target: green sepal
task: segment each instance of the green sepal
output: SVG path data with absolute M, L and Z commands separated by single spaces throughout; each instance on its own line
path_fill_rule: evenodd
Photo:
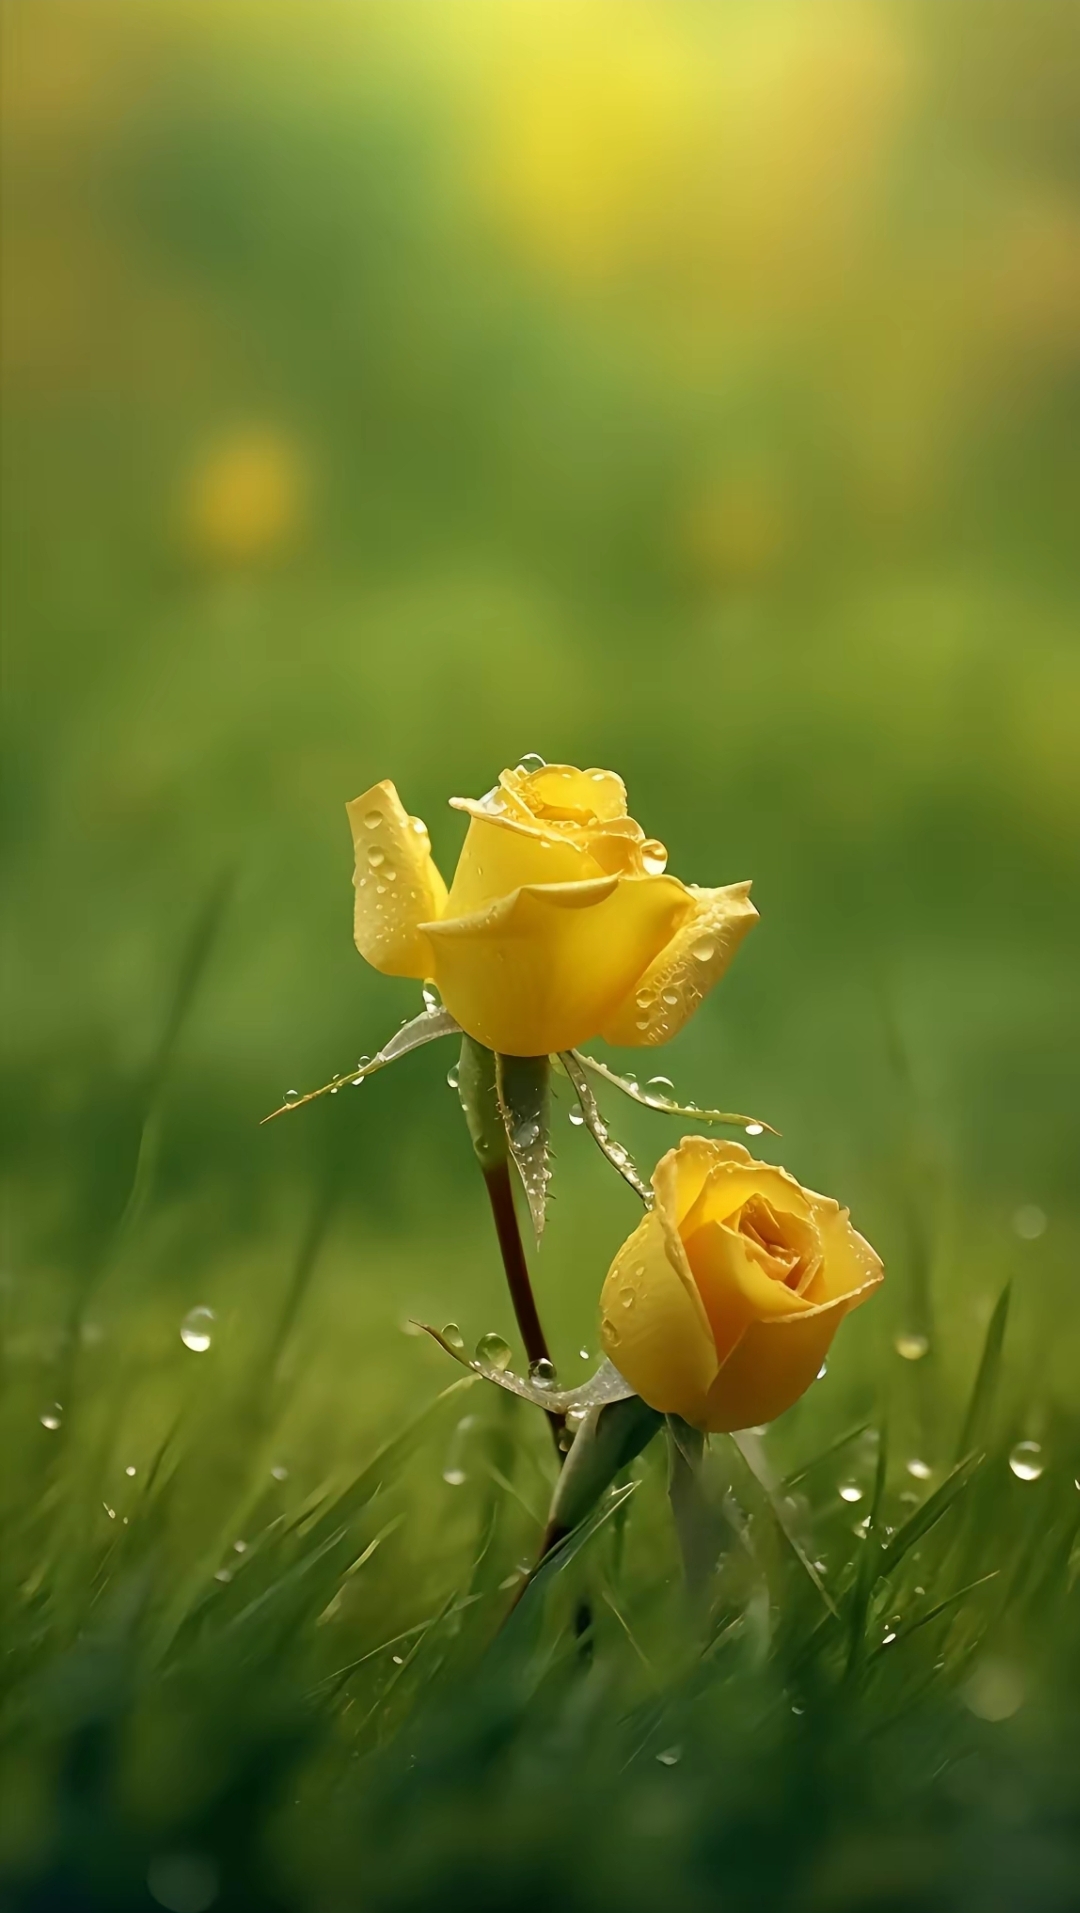
M 544 1554 L 584 1520 L 616 1476 L 640 1453 L 664 1424 L 665 1417 L 634 1394 L 620 1400 L 589 1408 L 578 1427 L 555 1489 L 544 1544 Z
M 548 1162 L 550 1062 L 548 1056 L 526 1057 L 499 1055 L 495 1058 L 498 1102 L 508 1145 L 524 1189 L 537 1243 L 542 1235 L 546 1212 L 547 1190 L 551 1174 Z
M 496 1054 L 467 1035 L 463 1035 L 458 1070 L 458 1092 L 475 1152 L 482 1170 L 486 1173 L 507 1159 L 508 1147 L 498 1096 Z

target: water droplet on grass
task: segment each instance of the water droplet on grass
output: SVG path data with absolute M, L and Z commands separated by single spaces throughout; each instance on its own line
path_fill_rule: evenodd
M 55 1431 L 61 1427 L 63 1418 L 63 1406 L 58 1402 L 52 1402 L 41 1413 L 39 1419 L 41 1424 L 46 1430 Z
M 459 1327 L 456 1323 L 450 1322 L 444 1325 L 442 1332 L 442 1340 L 456 1351 L 464 1352 L 464 1340 Z
M 134 1477 L 137 1472 L 136 1467 L 133 1465 L 126 1466 L 124 1471 L 126 1476 L 130 1478 Z
M 278 1482 L 282 1482 L 288 1478 L 289 1471 L 287 1467 L 281 1464 L 273 1466 L 270 1470 L 270 1474 L 272 1479 Z
M 656 1755 L 657 1762 L 667 1767 L 675 1767 L 682 1758 L 682 1748 L 678 1744 L 662 1751 Z
M 188 1312 L 181 1323 L 180 1332 L 181 1339 L 186 1347 L 193 1352 L 204 1352 L 211 1347 L 214 1324 L 216 1320 L 215 1312 L 207 1306 L 196 1306 Z
M 930 1478 L 932 1471 L 930 1464 L 920 1458 L 912 1458 L 906 1463 L 907 1471 L 913 1478 L 924 1481 Z
M 863 1497 L 863 1489 L 854 1482 L 848 1482 L 840 1485 L 838 1491 L 841 1499 L 848 1503 L 853 1504 L 859 1502 Z
M 1027 1482 L 1036 1480 L 1042 1475 L 1044 1468 L 1041 1446 L 1038 1442 L 1029 1440 L 1016 1443 L 1009 1455 L 1009 1466 L 1016 1479 Z
M 458 1065 L 454 1064 L 447 1073 L 446 1081 L 450 1088 L 457 1091 L 459 1084 L 459 1074 Z
M 929 1351 L 929 1339 L 924 1333 L 902 1331 L 897 1333 L 894 1339 L 894 1347 L 897 1354 L 907 1361 L 915 1362 L 922 1359 Z
M 1012 1227 L 1015 1234 L 1023 1240 L 1035 1240 L 1045 1232 L 1048 1225 L 1048 1219 L 1045 1212 L 1039 1206 L 1032 1204 L 1025 1204 L 1016 1209 L 1012 1217 Z

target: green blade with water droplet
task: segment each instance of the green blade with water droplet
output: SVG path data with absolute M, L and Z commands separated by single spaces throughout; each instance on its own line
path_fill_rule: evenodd
M 597 1103 L 577 1052 L 561 1053 L 561 1062 L 574 1088 L 586 1126 L 603 1154 L 646 1205 L 651 1206 L 653 1198 L 651 1189 L 638 1170 L 627 1149 L 612 1138 Z
M 433 1011 L 427 1010 L 403 1025 L 371 1059 L 356 1069 L 338 1074 L 320 1088 L 295 1097 L 290 1094 L 288 1100 L 261 1120 L 266 1123 L 285 1113 L 296 1110 L 325 1095 L 335 1093 L 345 1085 L 356 1085 L 411 1051 L 441 1037 L 461 1033 L 460 1027 L 446 1009 L 440 1008 Z
M 644 1089 L 634 1080 L 623 1077 L 600 1060 L 575 1050 L 573 1055 L 578 1063 L 616 1088 L 639 1105 L 659 1112 L 707 1124 L 719 1124 L 741 1129 L 755 1135 L 763 1133 L 779 1136 L 780 1132 L 761 1119 L 733 1112 L 697 1108 L 694 1104 L 684 1105 L 666 1097 L 649 1094 L 648 1084 Z
M 496 1059 L 496 1082 L 499 1108 L 511 1154 L 524 1188 L 537 1243 L 542 1236 L 546 1214 L 547 1190 L 551 1172 L 549 1166 L 549 1099 L 550 1065 L 548 1057 L 516 1057 L 499 1055 Z
M 998 1385 L 1011 1292 L 1011 1282 L 1006 1284 L 995 1306 L 988 1325 L 982 1353 L 957 1448 L 957 1461 L 984 1445 Z

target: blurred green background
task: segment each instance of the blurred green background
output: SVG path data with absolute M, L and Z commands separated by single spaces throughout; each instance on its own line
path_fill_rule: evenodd
M 391 776 L 450 874 L 462 828 L 446 797 L 478 794 L 523 753 L 620 770 L 635 814 L 688 882 L 752 881 L 762 920 L 724 983 L 670 1050 L 620 1060 L 672 1075 L 682 1095 L 760 1114 L 783 1132 L 776 1159 L 850 1204 L 892 1279 L 840 1336 L 826 1381 L 767 1438 L 786 1469 L 860 1416 L 889 1417 L 899 1449 L 947 1465 L 994 1297 L 1014 1277 L 1001 1439 L 1039 1441 L 1060 1482 L 1077 1466 L 1076 944 L 1080 670 L 1076 647 L 1080 290 L 1080 11 L 1071 0 L 846 0 L 388 3 L 5 0 L 4 49 L 5 1185 L 5 1522 L 17 1536 L 11 1598 L 70 1563 L 45 1629 L 74 1637 L 93 1562 L 170 1429 L 190 1464 L 153 1568 L 164 1581 L 217 1544 L 255 1467 L 287 1504 L 351 1472 L 451 1376 L 408 1318 L 513 1329 L 443 1045 L 268 1129 L 260 1116 L 383 1042 L 419 995 L 368 970 L 353 951 L 346 799 Z M 635 1210 L 561 1112 L 555 1204 L 536 1279 L 563 1374 L 584 1374 L 600 1279 Z M 423 1612 L 463 1518 L 438 1447 L 408 1491 L 424 1519 L 365 1617 L 388 1635 Z M 20 1775 L 5 1848 L 31 1871 L 56 1848 L 52 1755 Z M 610 1112 L 647 1166 L 679 1133 L 631 1108 Z M 214 1310 L 210 1347 L 195 1352 L 179 1332 L 192 1307 Z M 930 1348 L 913 1364 L 894 1345 L 915 1334 Z

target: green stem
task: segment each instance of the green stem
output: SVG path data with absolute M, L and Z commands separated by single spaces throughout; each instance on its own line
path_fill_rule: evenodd
M 515 1317 L 530 1367 L 541 1361 L 550 1364 L 551 1357 L 533 1293 L 515 1206 L 508 1145 L 498 1099 L 495 1054 L 466 1035 L 463 1039 L 458 1075 L 458 1090 L 474 1148 L 486 1186 Z M 563 1454 L 560 1438 L 565 1427 L 565 1416 L 554 1411 L 547 1412 L 560 1461 Z

